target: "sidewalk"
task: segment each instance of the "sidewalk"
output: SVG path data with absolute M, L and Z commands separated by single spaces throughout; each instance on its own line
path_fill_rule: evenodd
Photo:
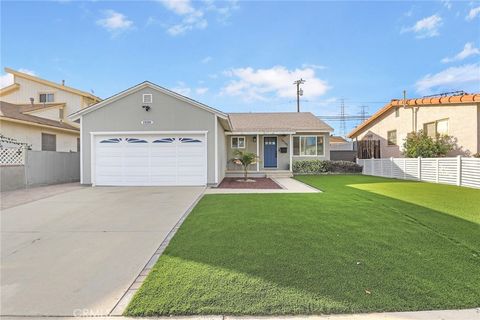
M 178 316 L 152 317 L 144 318 L 122 317 L 87 317 L 79 315 L 82 320 L 137 320 L 141 319 L 190 320 L 278 320 L 299 320 L 303 319 L 312 320 L 476 320 L 480 319 L 480 308 L 475 309 L 453 310 L 419 311 L 411 312 L 397 312 L 375 313 L 340 315 L 299 316 L 237 316 L 186 316 L 182 317 Z M 46 317 L 10 317 L 6 316 L 0 318 L 3 320 L 31 320 L 42 319 L 46 320 Z M 75 317 L 55 317 L 55 320 L 62 320 L 60 319 L 70 320 Z

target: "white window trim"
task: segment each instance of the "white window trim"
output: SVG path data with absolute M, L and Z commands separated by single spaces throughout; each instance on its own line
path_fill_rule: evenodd
M 38 100 L 39 102 L 37 103 L 54 103 L 55 101 L 55 92 L 49 91 L 42 91 L 38 93 Z M 47 94 L 52 94 L 53 96 L 53 101 L 49 101 L 43 102 L 39 101 L 41 100 L 40 97 L 42 94 L 49 95 Z
M 231 149 L 246 149 L 247 145 L 246 137 L 244 136 L 232 136 L 231 139 Z M 240 138 L 244 140 L 244 146 L 242 147 L 237 147 L 239 146 L 235 147 L 233 145 L 233 139 L 235 138 L 240 139 Z
M 292 157 L 325 157 L 325 136 L 323 135 L 294 135 L 292 139 Z M 316 155 L 295 155 L 293 152 L 293 141 L 295 137 L 300 137 L 298 138 L 307 137 L 315 137 L 315 150 Z M 322 154 L 318 154 L 318 139 L 320 136 L 323 140 L 323 152 Z M 300 147 L 301 149 L 301 144 L 300 142 L 299 149 L 300 154 L 301 152 Z
M 153 103 L 153 94 L 143 94 L 142 97 L 142 103 Z M 145 99 L 148 95 L 150 97 L 150 101 L 148 102 L 145 101 Z

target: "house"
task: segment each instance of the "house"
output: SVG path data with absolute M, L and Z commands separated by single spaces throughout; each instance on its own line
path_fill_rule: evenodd
M 14 83 L 0 90 L 0 98 L 1 104 L 0 117 L 1 135 L 11 141 L 27 145 L 33 150 L 62 151 L 66 152 L 79 150 L 79 124 L 68 119 L 67 115 L 100 101 L 101 99 L 87 92 L 81 91 L 67 86 L 63 83 L 59 84 L 5 67 L 5 72 L 12 74 L 14 79 Z
M 236 176 L 242 168 L 230 161 L 235 150 L 255 152 L 261 161 L 249 168 L 252 175 L 263 176 L 275 174 L 292 175 L 292 162 L 301 159 L 329 159 L 329 134 L 333 129 L 310 113 L 236 113 L 228 114 L 149 82 L 144 82 L 89 107 L 78 111 L 70 116 L 72 120 L 81 120 L 81 180 L 83 184 L 120 186 L 125 185 L 216 185 L 226 176 Z
M 480 94 L 465 94 L 455 95 L 451 94 L 434 97 L 429 97 L 414 99 L 394 99 L 349 133 L 348 137 L 359 142 L 359 147 L 364 142 L 374 142 L 371 146 L 376 145 L 375 152 L 366 152 L 373 156 L 385 158 L 392 157 L 403 157 L 402 146 L 409 133 L 423 130 L 427 135 L 434 137 L 438 134 L 447 134 L 454 137 L 456 144 L 455 149 L 449 153 L 450 156 L 459 155 L 470 156 L 480 152 Z

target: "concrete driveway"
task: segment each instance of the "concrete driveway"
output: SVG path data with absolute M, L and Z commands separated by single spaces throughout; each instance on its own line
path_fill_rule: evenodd
M 6 209 L 1 212 L 1 302 L 0 309 L 2 315 L 34 315 L 71 316 L 75 313 L 94 315 L 108 315 L 170 231 L 180 218 L 203 192 L 202 187 L 97 187 L 80 189 Z

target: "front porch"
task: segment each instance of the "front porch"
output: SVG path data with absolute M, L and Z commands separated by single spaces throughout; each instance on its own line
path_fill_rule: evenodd
M 234 152 L 238 150 L 245 152 L 255 153 L 258 157 L 258 161 L 254 164 L 250 165 L 248 169 L 249 176 L 254 177 L 292 177 L 292 163 L 293 151 L 291 147 L 293 144 L 293 132 L 275 132 L 270 133 L 244 134 L 238 133 L 227 135 L 227 160 L 225 177 L 240 177 L 244 174 L 242 166 L 234 163 L 230 160 L 235 157 Z
M 240 177 L 244 174 L 242 166 L 231 161 L 235 158 L 234 154 L 237 149 L 246 152 L 254 153 L 259 157 L 256 163 L 249 166 L 248 171 L 249 176 L 253 177 L 284 178 L 293 176 L 293 161 L 309 159 L 329 160 L 329 151 L 328 144 L 329 132 L 316 132 L 308 131 L 304 132 L 284 131 L 280 132 L 232 132 L 226 134 L 227 152 L 227 160 L 225 173 L 225 177 Z

